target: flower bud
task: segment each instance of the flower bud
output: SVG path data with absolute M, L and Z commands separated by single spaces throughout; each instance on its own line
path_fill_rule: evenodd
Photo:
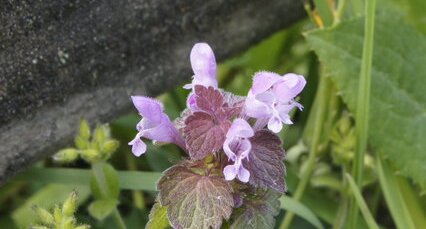
M 68 163 L 72 162 L 76 160 L 78 156 L 78 152 L 76 149 L 72 148 L 67 148 L 62 150 L 61 150 L 53 156 L 53 159 L 58 162 L 61 163 Z
M 65 201 L 63 205 L 62 210 L 63 215 L 68 217 L 73 216 L 73 215 L 76 210 L 77 195 L 76 192 L 72 192 L 68 198 Z
M 76 136 L 74 140 L 75 145 L 77 148 L 78 149 L 87 149 L 89 145 L 89 144 L 88 140 L 83 138 L 84 137 L 78 136 Z
M 60 207 L 56 205 L 53 211 L 53 214 L 54 220 L 57 224 L 58 223 L 62 221 L 62 212 L 60 208 L 58 208 Z
M 87 121 L 83 119 L 81 119 L 79 129 L 79 134 L 82 138 L 87 140 L 88 139 L 90 138 L 90 128 Z
M 119 142 L 116 140 L 108 140 L 102 144 L 102 151 L 107 154 L 110 154 L 114 152 L 118 149 L 119 145 Z
M 103 125 L 98 125 L 95 129 L 94 133 L 95 141 L 100 144 L 104 142 L 106 138 L 107 135 L 106 130 Z
M 81 157 L 86 161 L 91 163 L 95 162 L 100 159 L 100 155 L 98 151 L 93 149 L 89 149 L 81 151 Z
M 50 225 L 54 224 L 54 219 L 52 215 L 46 210 L 35 205 L 34 204 L 33 209 L 36 213 L 38 216 L 40 220 L 43 224 Z
M 64 220 L 62 224 L 62 228 L 65 229 L 74 229 L 74 226 L 76 221 L 74 217 L 70 217 L 65 219 Z

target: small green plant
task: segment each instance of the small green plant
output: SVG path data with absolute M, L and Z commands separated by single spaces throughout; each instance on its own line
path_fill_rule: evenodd
M 94 201 L 89 205 L 88 210 L 91 216 L 101 221 L 111 215 L 112 215 L 116 222 L 118 228 L 126 228 L 126 227 L 117 209 L 119 194 L 120 192 L 117 172 L 107 161 L 111 156 L 119 147 L 119 142 L 111 137 L 110 129 L 108 125 L 97 125 L 95 129 L 91 132 L 88 122 L 82 119 L 80 122 L 78 135 L 74 138 L 75 148 L 68 148 L 61 150 L 53 156 L 54 160 L 60 163 L 71 163 L 77 160 L 79 157 L 91 165 L 92 170 L 91 173 L 89 185 Z
M 74 215 L 77 209 L 77 192 L 72 192 L 62 205 L 58 205 L 54 207 L 53 211 L 49 211 L 43 208 L 39 207 L 35 205 L 33 207 L 34 212 L 37 214 L 39 222 L 29 227 L 32 229 L 88 229 L 91 227 L 88 225 L 78 225 L 77 221 Z

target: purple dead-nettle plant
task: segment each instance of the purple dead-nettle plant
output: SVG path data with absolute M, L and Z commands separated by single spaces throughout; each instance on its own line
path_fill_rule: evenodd
M 274 217 L 279 213 L 279 198 L 287 189 L 284 181 L 285 169 L 283 162 L 284 154 L 279 137 L 275 134 L 282 130 L 284 124 L 293 124 L 288 113 L 295 108 L 303 109 L 302 105 L 295 101 L 295 97 L 302 91 L 306 83 L 303 76 L 291 73 L 282 76 L 269 72 L 257 72 L 253 78 L 253 85 L 245 98 L 218 89 L 216 77 L 216 60 L 211 47 L 205 43 L 197 43 L 193 48 L 190 55 L 191 65 L 194 73 L 192 83 L 183 87 L 191 91 L 187 99 L 187 108 L 174 124 L 164 112 L 161 103 L 153 99 L 140 96 L 133 96 L 132 100 L 142 119 L 136 126 L 138 133 L 130 143 L 134 155 L 139 156 L 146 152 L 146 145 L 140 138 L 145 138 L 157 142 L 174 143 L 187 153 L 188 158 L 165 171 L 157 186 L 159 193 L 159 201 L 154 209 L 166 208 L 168 220 L 173 228 L 220 228 L 225 219 L 232 228 L 273 228 L 275 223 Z

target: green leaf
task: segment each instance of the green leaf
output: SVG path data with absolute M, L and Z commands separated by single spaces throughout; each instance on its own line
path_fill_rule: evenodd
M 119 186 L 118 177 L 117 173 L 113 167 L 106 163 L 100 162 L 92 165 L 92 175 L 90 179 L 90 186 L 92 193 L 96 199 L 117 199 L 120 191 Z
M 72 185 L 77 186 L 86 186 L 89 182 L 91 175 L 92 171 L 87 169 L 54 168 L 32 168 L 18 175 L 15 179 L 18 181 L 37 182 L 44 183 L 54 183 Z M 162 174 L 157 172 L 150 172 L 128 171 L 118 171 L 119 188 L 129 190 L 135 190 L 156 191 L 155 183 L 159 180 Z
M 88 210 L 90 215 L 98 220 L 102 220 L 104 219 L 112 213 L 115 209 L 118 203 L 118 201 L 114 199 L 104 199 L 100 200 L 97 200 L 93 202 L 89 205 Z
M 175 228 L 198 229 L 219 229 L 223 219 L 229 219 L 234 203 L 230 185 L 222 178 L 214 175 L 210 176 L 200 175 L 181 165 L 176 165 L 165 171 L 164 175 L 160 180 L 157 186 L 160 193 L 160 201 L 161 205 L 166 206 L 168 218 L 171 224 Z
M 421 206 L 420 201 L 414 191 L 405 178 L 395 175 L 387 161 L 383 160 L 379 157 L 377 157 L 377 170 L 380 183 L 383 191 L 384 197 L 397 228 L 403 229 L 426 228 L 426 218 Z
M 324 228 L 321 222 L 313 212 L 307 207 L 301 203 L 293 199 L 286 196 L 280 197 L 281 207 L 282 208 L 295 214 L 304 219 L 313 225 L 317 228 L 321 229 Z
M 265 191 L 261 194 L 253 197 L 244 199 L 243 205 L 239 208 L 235 210 L 235 216 L 232 217 L 233 221 L 232 225 L 229 227 L 232 229 L 254 229 L 261 228 L 263 229 L 274 228 L 275 224 L 275 216 L 277 216 L 279 212 L 280 207 L 278 199 L 281 195 L 281 194 L 271 190 Z
M 402 22 L 397 15 L 377 14 L 373 59 L 369 130 L 369 142 L 375 150 L 384 152 L 386 157 L 390 159 L 402 175 L 413 178 L 424 189 L 426 185 L 426 168 L 423 164 L 426 160 L 424 135 L 426 136 L 426 94 L 423 89 L 426 84 L 426 38 Z M 333 28 L 311 32 L 306 35 L 308 41 L 319 57 L 324 66 L 326 73 L 331 76 L 344 100 L 351 111 L 355 113 L 357 93 L 362 52 L 363 32 L 363 18 L 358 19 L 343 23 Z
M 396 2 L 398 6 L 398 10 L 399 9 L 403 8 L 405 12 L 405 17 L 409 23 L 414 25 L 418 31 L 424 33 L 422 34 L 426 34 L 426 15 L 424 11 L 425 8 L 426 10 L 426 1 L 422 0 L 394 0 L 391 2 Z
M 30 206 L 36 205 L 47 210 L 52 209 L 55 205 L 60 204 L 68 197 L 70 192 L 75 191 L 78 193 L 79 197 L 78 203 L 82 203 L 87 199 L 89 195 L 89 190 L 86 186 L 73 185 L 69 185 L 49 184 L 38 191 L 25 201 L 20 207 L 13 211 L 12 216 L 13 219 L 19 228 L 28 228 L 29 225 L 36 222 L 38 218 Z
M 372 229 L 379 229 L 379 227 L 375 221 L 364 200 L 358 188 L 353 179 L 349 174 L 345 174 L 346 177 L 349 183 L 349 185 L 361 212 L 365 219 L 369 228 Z
M 167 216 L 167 208 L 161 205 L 158 200 L 157 200 L 153 207 L 152 207 L 151 211 L 149 215 L 149 220 L 145 228 L 146 229 L 165 229 L 170 227 L 169 222 Z

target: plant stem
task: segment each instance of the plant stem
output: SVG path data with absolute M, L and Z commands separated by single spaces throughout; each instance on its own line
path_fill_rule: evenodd
M 348 185 L 346 177 L 345 179 L 345 174 L 346 174 L 348 170 L 346 165 L 344 163 L 342 166 L 342 178 L 343 188 L 340 194 L 341 198 L 340 197 L 340 202 L 337 214 L 332 228 L 334 229 L 338 229 L 343 228 L 347 217 L 348 206 L 349 202 L 349 197 L 347 191 Z
M 303 195 L 306 188 L 308 184 L 314 168 L 316 156 L 322 130 L 321 126 L 322 126 L 325 115 L 325 110 L 326 106 L 327 98 L 329 94 L 330 83 L 328 78 L 321 76 L 319 84 L 319 89 L 317 92 L 317 98 L 316 102 L 318 103 L 317 109 L 315 113 L 315 118 L 313 134 L 312 141 L 310 146 L 309 155 L 307 161 L 307 166 L 305 171 L 302 175 L 301 179 L 297 186 L 295 193 L 294 191 L 293 200 L 299 201 Z M 287 212 L 281 225 L 279 229 L 285 229 L 289 227 L 293 218 L 294 218 L 294 213 L 290 212 Z
M 361 193 L 363 176 L 364 156 L 367 149 L 368 123 L 369 115 L 370 91 L 373 47 L 374 29 L 374 24 L 376 0 L 367 0 L 365 6 L 365 13 L 366 17 L 364 27 L 364 35 L 363 54 L 361 66 L 360 81 L 359 80 L 358 91 L 356 113 L 355 119 L 356 123 L 356 135 L 357 141 L 355 149 L 355 156 L 352 171 L 352 175 L 355 179 L 356 184 Z M 349 221 L 352 228 L 355 228 L 358 215 L 358 207 L 352 198 L 352 202 Z
M 145 200 L 142 192 L 137 190 L 133 190 L 132 193 L 133 200 L 135 207 L 142 210 L 146 210 L 145 204 Z M 132 159 L 130 154 L 126 154 L 126 162 L 127 166 L 130 171 L 137 171 L 137 166 L 135 160 Z
M 338 3 L 338 5 L 334 15 L 333 26 L 338 25 L 336 24 L 340 23 L 341 19 L 342 16 L 345 8 L 346 0 L 339 0 Z
M 114 220 L 116 224 L 118 229 L 126 229 L 126 226 L 119 212 L 116 207 L 116 209 L 113 211 L 112 215 Z

